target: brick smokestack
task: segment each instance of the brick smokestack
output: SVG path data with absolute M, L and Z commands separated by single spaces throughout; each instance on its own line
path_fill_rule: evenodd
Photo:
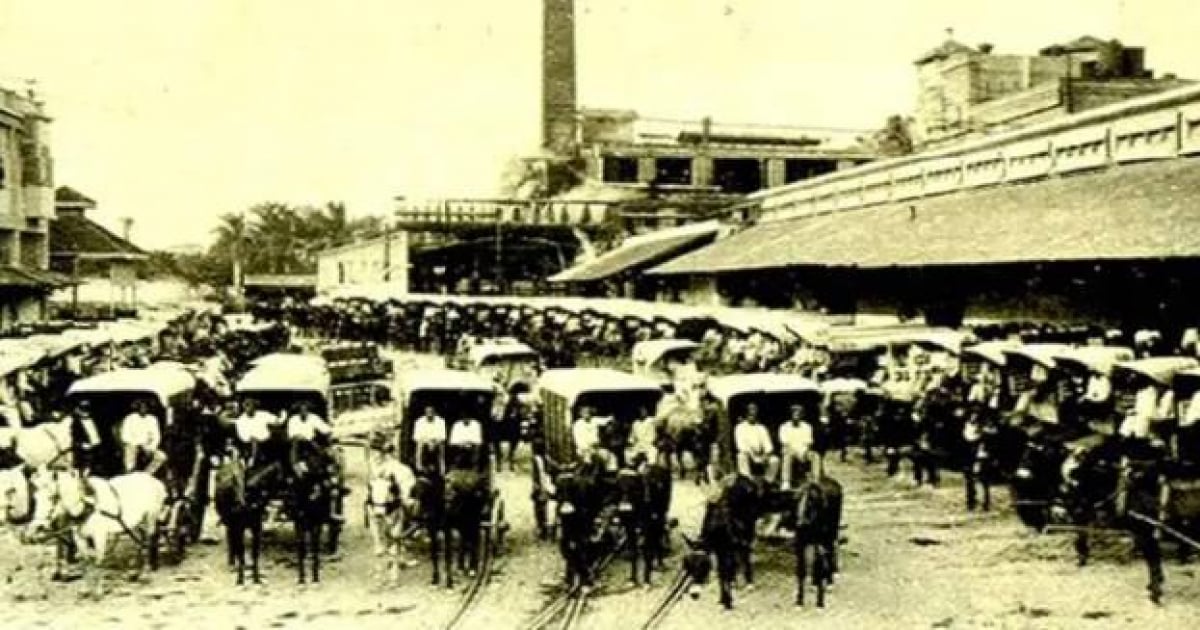
M 553 153 L 564 156 L 573 153 L 575 144 L 576 108 L 575 16 L 574 0 L 543 0 L 542 101 L 542 146 Z

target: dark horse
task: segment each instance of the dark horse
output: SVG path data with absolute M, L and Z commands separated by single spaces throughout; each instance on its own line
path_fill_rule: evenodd
M 672 493 L 672 476 L 669 469 L 659 464 L 648 464 L 640 473 L 629 470 L 620 472 L 617 484 L 619 498 L 618 515 L 626 533 L 626 549 L 630 553 L 631 567 L 630 582 L 635 585 L 639 584 L 638 564 L 642 560 L 641 582 L 649 586 L 652 581 L 652 571 L 656 566 L 661 567 L 667 554 L 668 516 Z
M 451 563 L 456 546 L 457 554 L 457 569 L 473 577 L 479 569 L 482 524 L 489 519 L 492 493 L 489 475 L 472 468 L 456 468 L 448 473 L 444 489 L 444 503 L 445 507 L 443 536 L 445 548 L 445 571 L 447 588 L 453 588 L 455 570 Z M 457 535 L 457 548 L 454 539 Z
M 806 592 L 805 581 L 811 564 L 812 582 L 817 592 L 817 607 L 824 607 L 826 588 L 833 580 L 838 570 L 838 542 L 842 516 L 843 494 L 841 485 L 830 476 L 821 476 L 817 479 L 809 481 L 797 490 L 794 524 L 794 548 L 796 559 L 796 606 L 803 606 Z
M 217 513 L 226 530 L 228 563 L 237 567 L 237 585 L 244 585 L 246 557 L 245 534 L 249 533 L 251 537 L 251 564 L 252 582 L 260 584 L 259 560 L 262 543 L 264 517 L 267 504 L 266 482 L 278 469 L 278 465 L 272 464 L 260 470 L 249 472 L 243 460 L 235 452 L 226 457 L 216 473 L 214 496 L 214 502 Z
M 605 530 L 599 525 L 607 491 L 602 472 L 603 464 L 595 461 L 588 461 L 560 473 L 555 481 L 560 533 L 559 547 L 566 566 L 565 578 L 568 587 L 591 587 L 594 581 L 594 564 L 599 541 Z
M 433 461 L 427 461 L 416 481 L 413 492 L 419 506 L 419 519 L 428 536 L 432 571 L 431 584 L 436 586 L 442 584 L 443 568 L 446 588 L 454 587 L 455 559 L 457 550 L 457 569 L 472 575 L 479 569 L 481 534 L 481 525 L 489 519 L 493 495 L 489 475 L 479 471 L 478 466 L 457 466 L 443 476 Z M 457 534 L 457 548 L 454 543 Z
M 339 499 L 339 473 L 336 461 L 317 444 L 307 441 L 298 441 L 294 443 L 291 451 L 292 475 L 289 510 L 295 528 L 298 577 L 300 585 L 306 582 L 306 560 L 311 558 L 312 571 L 311 578 L 314 583 L 320 583 L 320 573 L 321 533 L 329 525 L 332 534 L 334 526 L 335 504 Z M 331 538 L 331 544 L 336 546 L 336 538 Z
M 684 538 L 691 550 L 683 565 L 696 585 L 704 584 L 712 568 L 712 556 L 716 557 L 716 566 L 720 592 L 720 603 L 727 609 L 733 609 L 733 589 L 739 564 L 743 570 L 747 584 L 754 582 L 751 555 L 759 509 L 758 488 L 751 478 L 732 474 L 720 481 L 719 494 L 708 502 L 704 515 L 699 540 L 694 541 Z M 693 598 L 699 593 L 693 590 Z

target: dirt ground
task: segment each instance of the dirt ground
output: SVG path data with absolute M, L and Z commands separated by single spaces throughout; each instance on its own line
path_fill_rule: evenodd
M 879 468 L 852 462 L 830 465 L 829 471 L 844 484 L 847 500 L 841 576 L 824 610 L 793 607 L 792 557 L 787 544 L 760 542 L 756 556 L 758 580 L 753 590 L 738 589 L 736 611 L 725 612 L 717 605 L 715 587 L 709 586 L 698 601 L 681 600 L 662 625 L 663 629 L 723 628 L 1101 628 L 1120 627 L 1189 628 L 1200 618 L 1200 586 L 1193 566 L 1168 561 L 1166 603 L 1155 607 L 1145 596 L 1146 571 L 1123 536 L 1101 535 L 1092 565 L 1077 569 L 1068 535 L 1029 535 L 1003 502 L 990 515 L 965 512 L 957 477 L 949 476 L 938 490 L 912 488 L 904 479 L 886 479 Z M 350 454 L 349 462 L 354 488 L 341 558 L 326 565 L 321 585 L 298 586 L 291 558 L 291 527 L 280 524 L 269 533 L 264 564 L 266 585 L 238 587 L 226 566 L 223 545 L 196 544 L 180 566 L 167 566 L 136 584 L 124 580 L 118 564 L 129 557 L 129 545 L 106 574 L 111 591 L 99 601 L 82 597 L 84 583 L 51 583 L 52 554 L 49 548 L 21 546 L 10 531 L 0 532 L 0 628 L 440 628 L 453 613 L 462 592 L 430 587 L 427 562 L 405 571 L 398 586 L 385 586 L 372 553 L 361 510 L 362 455 Z M 518 628 L 550 598 L 546 587 L 561 571 L 555 546 L 534 539 L 528 496 L 528 473 L 518 471 L 498 477 L 512 527 L 507 551 L 497 559 L 493 577 L 463 628 Z M 650 589 L 627 587 L 628 566 L 622 562 L 610 566 L 601 591 L 588 604 L 581 628 L 639 628 L 672 576 L 664 573 Z M 695 532 L 702 508 L 702 493 L 691 481 L 677 483 L 673 511 L 683 532 Z M 668 568 L 678 567 L 677 554 Z

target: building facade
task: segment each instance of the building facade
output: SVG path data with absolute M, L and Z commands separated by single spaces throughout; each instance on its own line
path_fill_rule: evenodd
M 48 272 L 48 230 L 54 215 L 53 194 L 53 167 L 49 145 L 48 128 L 50 121 L 40 100 L 32 93 L 22 94 L 0 86 L 0 330 L 7 330 L 19 324 L 35 322 L 45 317 L 48 292 L 60 284 L 60 280 Z
M 584 109 L 579 112 L 577 137 L 586 167 L 587 179 L 612 185 L 641 185 L 661 194 L 676 192 L 697 192 L 744 194 L 791 183 L 867 162 L 876 156 L 860 141 L 865 131 L 778 126 L 716 123 L 710 119 L 687 121 L 646 118 L 631 110 Z
M 978 135 L 1009 130 L 1100 107 L 1135 97 L 1169 90 L 1188 84 L 1169 75 L 1159 79 L 1144 65 L 1145 50 L 1085 35 L 1070 42 L 1048 46 L 1035 55 L 998 54 L 989 43 L 972 47 L 950 39 L 916 59 L 918 90 L 913 132 L 918 143 L 926 147 L 944 145 Z
M 317 256 L 317 272 L 316 285 L 318 293 L 326 294 L 345 287 L 358 286 L 386 286 L 397 293 L 406 293 L 409 289 L 409 252 L 408 233 L 403 231 L 393 231 L 382 236 L 321 251 Z
M 128 240 L 128 233 L 119 236 L 88 217 L 87 213 L 98 207 L 94 200 L 66 185 L 55 190 L 55 220 L 51 227 L 49 237 L 49 257 L 51 270 L 71 278 L 74 286 L 56 295 L 55 302 L 71 305 L 66 309 L 78 312 L 81 308 L 90 311 L 118 313 L 134 313 L 138 308 L 139 267 L 149 257 L 146 252 Z

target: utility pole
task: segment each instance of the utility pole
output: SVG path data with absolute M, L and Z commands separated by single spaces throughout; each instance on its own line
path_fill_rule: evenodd
M 503 260 L 502 249 L 503 245 L 502 224 L 503 216 L 501 207 L 497 205 L 496 209 L 495 224 L 496 228 L 495 237 L 495 249 L 496 259 L 495 280 L 497 293 L 502 292 L 502 288 L 504 279 L 503 268 Z

